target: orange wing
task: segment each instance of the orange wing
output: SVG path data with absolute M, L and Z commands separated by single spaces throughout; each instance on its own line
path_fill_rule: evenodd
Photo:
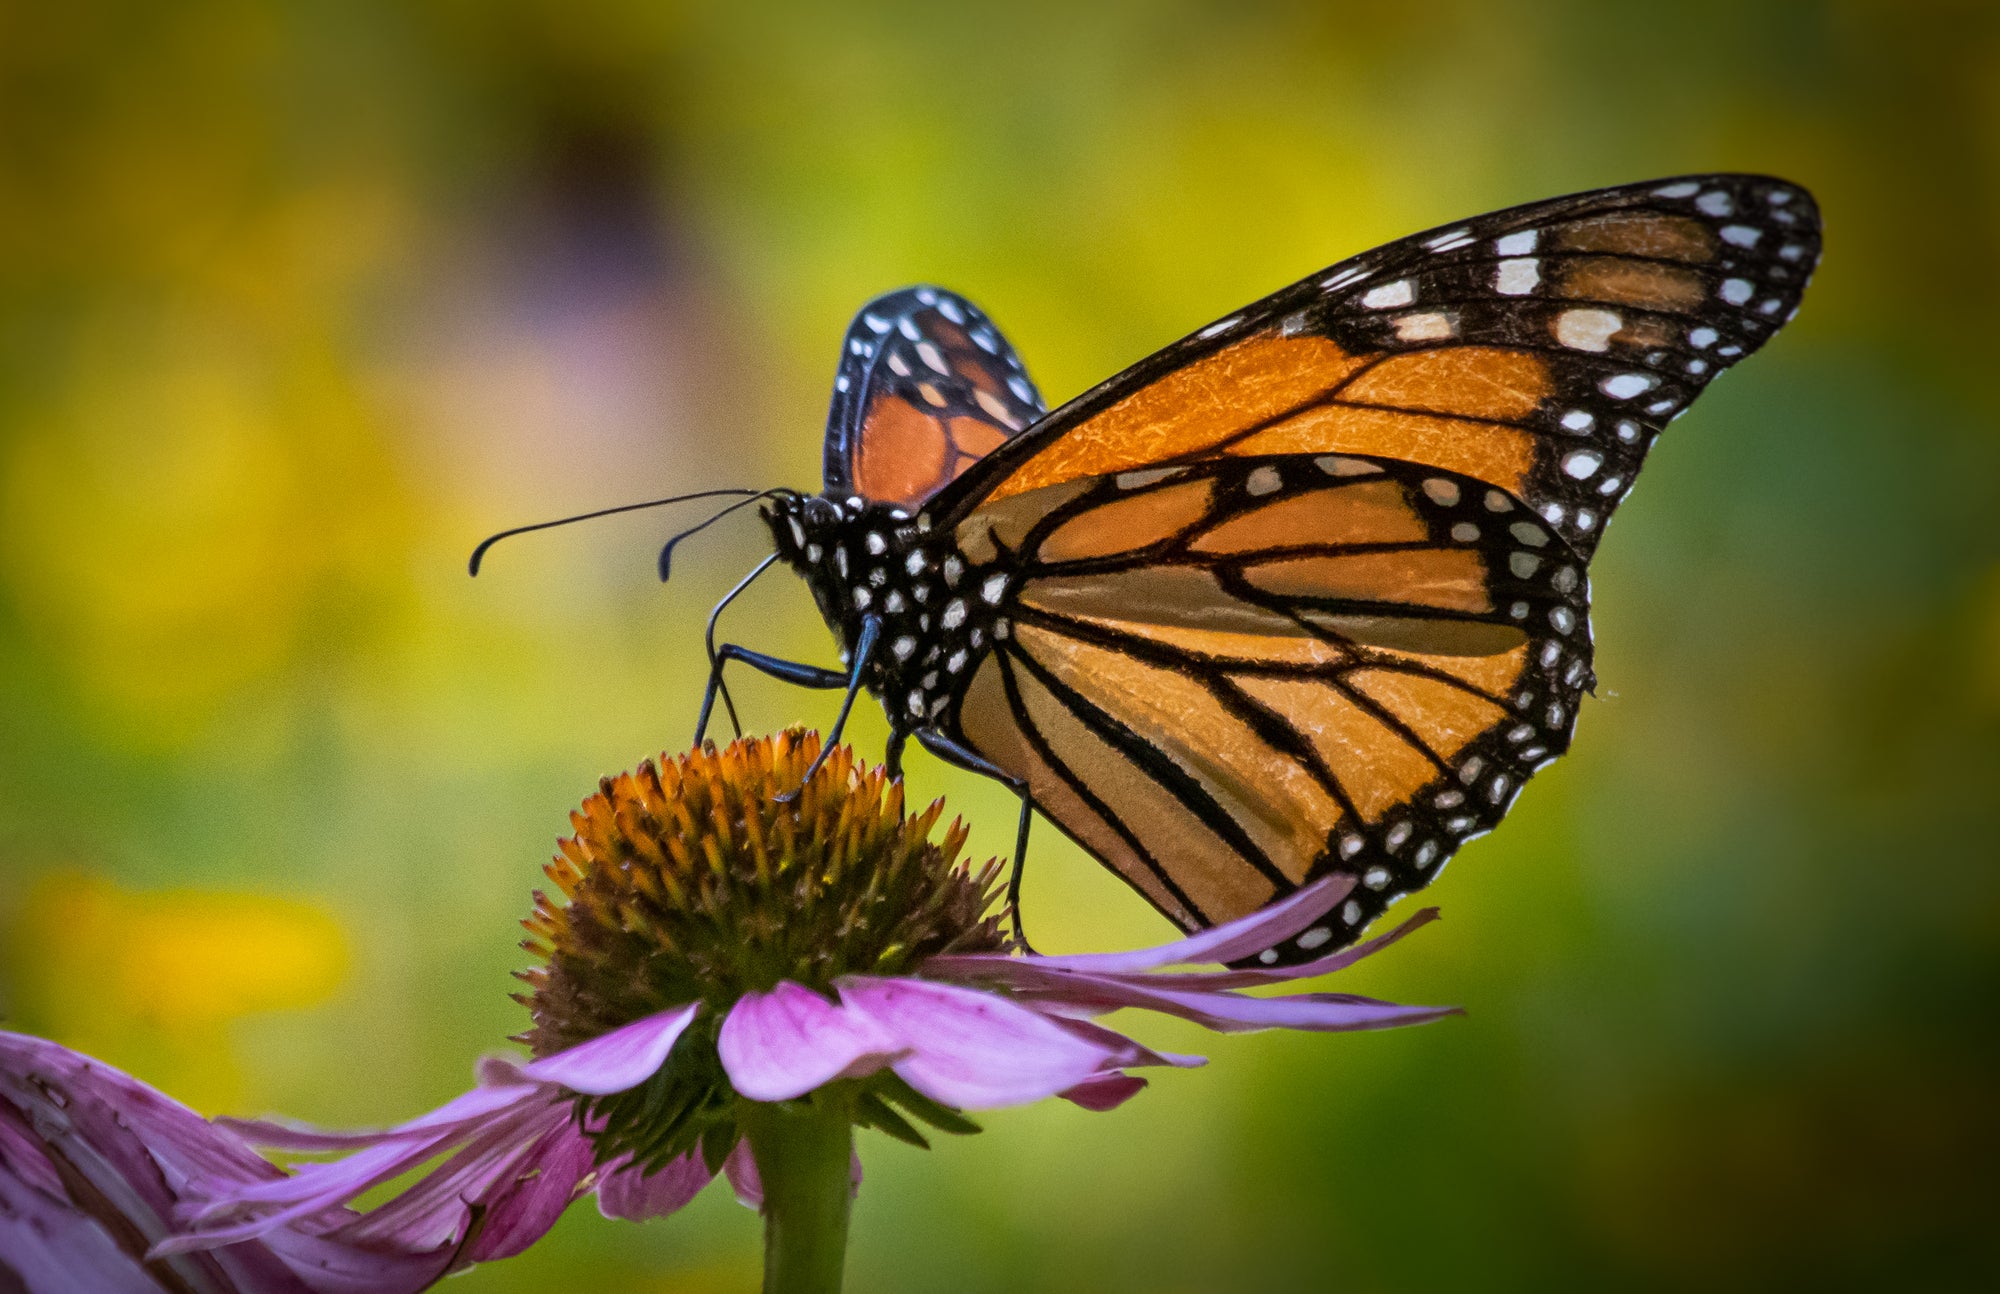
M 1594 192 L 1497 213 L 1389 244 L 1298 283 L 1169 347 L 1064 406 L 935 501 L 934 511 L 953 519 L 1046 485 L 1222 456 L 1341 453 L 1384 455 L 1471 475 L 1522 500 L 1586 557 L 1658 433 L 1719 373 L 1759 347 L 1794 312 L 1820 251 L 1818 212 L 1803 189 L 1765 177 L 1720 174 Z
M 1012 347 L 978 308 L 957 294 L 930 286 L 888 293 L 866 304 L 849 326 L 837 375 L 825 446 L 825 493 L 837 497 L 854 496 L 916 508 L 989 452 L 1040 419 L 1045 409 Z
M 971 556 L 988 549 L 1023 572 L 1004 631 L 962 695 L 951 736 L 1027 784 L 1035 804 L 1184 928 L 1199 928 L 1251 912 L 1335 864 L 1362 877 L 1354 897 L 1304 952 L 1355 933 L 1390 897 L 1425 884 L 1459 844 L 1496 824 L 1528 775 L 1566 749 L 1581 692 L 1592 681 L 1583 559 L 1511 499 L 1474 478 L 1380 457 L 1226 458 L 1131 479 L 1048 485 L 996 505 Z
M 1018 593 L 945 726 L 950 736 L 1026 784 L 1034 804 L 1186 929 L 1253 911 L 1325 871 L 1349 871 L 1360 883 L 1334 914 L 1267 958 L 1297 960 L 1349 940 L 1395 896 L 1426 884 L 1459 844 L 1497 824 L 1527 777 L 1566 748 L 1591 671 L 1586 562 L 1656 436 L 1718 373 L 1757 348 L 1792 315 L 1820 251 L 1817 212 L 1804 190 L 1766 177 L 1722 175 L 1658 181 L 1504 211 L 1387 245 L 1299 283 L 1168 348 L 1071 402 L 982 460 L 928 504 L 917 526 L 947 528 L 972 564 L 999 563 Z

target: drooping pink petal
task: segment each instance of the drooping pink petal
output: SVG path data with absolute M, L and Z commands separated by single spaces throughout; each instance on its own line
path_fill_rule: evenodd
M 155 1243 L 150 1256 L 163 1256 L 254 1239 L 293 1221 L 333 1208 L 420 1165 L 444 1145 L 444 1136 L 430 1141 L 393 1143 L 367 1148 L 335 1163 L 305 1166 L 297 1175 L 258 1187 L 245 1188 L 216 1200 L 198 1204 L 186 1211 L 187 1231 Z
M 324 1130 L 296 1123 L 220 1116 L 213 1123 L 239 1134 L 247 1141 L 270 1148 L 312 1152 L 363 1148 L 390 1143 L 432 1140 L 474 1127 L 518 1105 L 532 1088 L 479 1087 L 458 1095 L 443 1105 L 406 1122 L 389 1128 L 342 1131 Z
M 350 1244 L 334 1236 L 287 1228 L 209 1253 L 182 1253 L 155 1259 L 145 1268 L 128 1252 L 122 1266 L 97 1262 L 114 1236 L 142 1248 L 171 1235 L 171 1219 L 189 1190 L 206 1194 L 282 1177 L 282 1173 L 238 1138 L 126 1075 L 46 1040 L 0 1032 L 0 1177 L 0 1253 L 30 1291 L 227 1290 L 242 1294 L 405 1294 L 426 1288 L 444 1273 L 452 1253 L 398 1251 Z M 71 1177 L 50 1192 L 50 1174 L 28 1166 L 44 1153 L 59 1155 Z M 311 1226 L 334 1228 L 358 1215 L 336 1209 L 311 1216 Z M 52 1254 L 61 1262 L 52 1279 L 40 1264 Z M 15 1223 L 32 1228 L 28 1233 L 10 1233 Z
M 1152 978 L 1135 975 L 1096 975 L 1024 965 L 1008 976 L 1012 988 L 1032 1000 L 1088 1009 L 1098 1013 L 1125 1008 L 1151 1010 L 1183 1018 L 1218 1032 L 1247 1032 L 1279 1027 L 1318 1031 L 1338 1031 L 1423 1023 L 1459 1012 L 1457 1008 L 1397 1005 L 1345 994 L 1313 993 L 1259 998 L 1228 990 L 1159 988 Z
M 1076 1036 L 1101 1047 L 1111 1059 L 1108 1066 L 1120 1069 L 1144 1066 L 1167 1066 L 1181 1068 L 1196 1068 L 1205 1066 L 1209 1063 L 1205 1056 L 1156 1051 L 1117 1031 L 1089 1020 L 1066 1017 L 1058 1014 L 1051 1017 L 1056 1024 Z M 1041 1002 L 1034 1002 L 1033 1008 L 1044 1015 Z
M 577 1195 L 594 1162 L 593 1147 L 568 1117 L 546 1134 L 508 1178 L 486 1194 L 478 1232 L 464 1252 L 462 1263 L 475 1263 L 515 1256 L 546 1234 Z
M 9 1279 L 7 1287 L 31 1294 L 55 1294 L 60 1291 L 102 1290 L 107 1294 L 165 1294 L 167 1287 L 118 1246 L 109 1233 L 65 1199 L 48 1195 L 10 1173 L 0 1171 L 0 1269 Z
M 245 1142 L 148 1086 L 105 1064 L 44 1039 L 0 1031 L 0 1098 L 32 1116 L 35 1136 L 59 1147 L 74 1147 L 81 1158 L 103 1157 L 101 1189 L 136 1193 L 134 1202 L 167 1217 L 182 1186 L 271 1180 L 283 1175 Z
M 748 1138 L 740 1138 L 724 1162 L 723 1171 L 738 1201 L 746 1207 L 761 1211 L 764 1196 L 760 1177 Z
M 452 1154 L 405 1189 L 342 1228 L 341 1236 L 354 1242 L 420 1249 L 463 1240 L 473 1219 L 473 1207 L 490 1211 L 522 1181 L 535 1181 L 563 1144 L 552 1137 L 572 1124 L 570 1105 L 550 1091 L 543 1091 L 539 1103 L 525 1101 L 509 1118 L 494 1120 L 451 1148 Z M 312 1174 L 325 1165 L 303 1165 L 299 1175 Z M 572 1188 L 587 1166 L 572 1173 L 568 1186 Z
M 942 974 L 952 978 L 978 976 L 982 967 L 995 964 L 1020 963 L 1050 968 L 1107 973 L 1127 973 L 1152 970 L 1165 965 L 1222 963 L 1249 957 L 1305 930 L 1345 897 L 1356 882 L 1354 877 L 1335 873 L 1310 883 L 1278 902 L 1236 920 L 1168 944 L 1126 952 L 1061 955 L 959 954 L 934 958 L 925 964 L 926 973 Z
M 749 1140 L 741 1138 L 724 1161 L 723 1170 L 738 1201 L 746 1207 L 761 1211 L 764 1197 L 761 1181 Z M 851 1155 L 850 1171 L 851 1193 L 858 1196 L 863 1180 L 863 1169 L 859 1154 Z
M 430 1288 L 448 1272 L 454 1255 L 449 1247 L 429 1253 L 416 1254 L 359 1247 L 328 1237 L 287 1229 L 268 1233 L 254 1246 L 231 1246 L 206 1255 L 184 1255 L 174 1261 L 207 1257 L 230 1272 L 236 1289 L 246 1294 L 261 1290 L 279 1290 L 292 1294 L 301 1288 L 320 1294 L 410 1294 Z M 245 1255 L 267 1253 L 286 1270 L 294 1283 L 269 1282 L 240 1275 Z
M 598 1208 L 608 1218 L 637 1221 L 667 1216 L 686 1206 L 714 1177 L 697 1149 L 671 1161 L 655 1173 L 645 1174 L 625 1159 L 601 1173 L 597 1190 Z
M 865 1016 L 849 1010 L 800 985 L 781 981 L 768 993 L 747 993 L 733 1006 L 720 1031 L 717 1051 L 736 1092 L 755 1101 L 774 1101 L 798 1097 L 841 1075 L 873 1072 L 900 1050 L 894 1038 Z
M 587 1095 L 606 1095 L 632 1089 L 659 1070 L 678 1038 L 700 1010 L 699 1002 L 651 1015 L 589 1041 L 528 1064 L 520 1070 L 523 1076 L 536 1082 L 551 1083 Z
M 1101 1042 L 1084 1038 L 1042 1014 L 992 993 L 911 978 L 852 976 L 839 982 L 842 1003 L 875 1023 L 907 1053 L 890 1067 L 921 1093 L 952 1107 L 978 1109 L 1025 1103 L 1051 1096 L 1118 1065 L 1127 1049 L 1109 1049 Z
M 1064 1099 L 1092 1112 L 1106 1112 L 1121 1105 L 1148 1085 L 1146 1078 L 1120 1073 L 1111 1073 L 1089 1079 L 1057 1094 Z
M 1147 977 L 1147 982 L 1160 986 L 1221 989 L 1258 986 L 1307 980 L 1343 970 L 1374 954 L 1439 918 L 1439 910 L 1433 907 L 1421 910 L 1389 932 L 1313 961 L 1289 966 L 1255 967 L 1206 971 L 1156 973 Z

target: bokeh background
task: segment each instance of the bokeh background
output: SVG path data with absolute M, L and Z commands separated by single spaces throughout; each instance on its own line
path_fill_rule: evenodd
M 1672 429 L 1595 563 L 1601 688 L 1567 757 L 1430 891 L 1447 920 L 1352 976 L 1357 989 L 1470 1010 L 1428 1029 L 1347 1038 L 1146 1034 L 1217 1058 L 1108 1116 L 1057 1106 L 1005 1113 L 929 1154 L 869 1138 L 850 1283 L 878 1291 L 1990 1288 L 2000 1130 L 1994 1033 L 2000 861 L 2000 382 L 2000 32 L 1989 4 L 1316 4 L 692 5 L 660 0 L 99 3 L 0 5 L 0 1006 L 7 1024 L 86 1048 L 205 1109 L 370 1124 L 404 1118 L 462 1088 L 473 1058 L 524 1024 L 508 996 L 518 920 L 569 810 L 604 775 L 686 742 L 698 700 L 701 616 L 765 543 L 748 514 L 687 545 L 671 586 L 651 574 L 670 516 L 644 513 L 513 542 L 469 581 L 466 552 L 495 528 L 684 489 L 814 483 L 835 347 L 851 311 L 872 292 L 927 278 L 972 294 L 1004 325 L 1053 400 L 1299 275 L 1418 227 L 1556 193 L 1696 169 L 1769 169 L 1815 189 L 1828 217 L 1827 259 L 1796 324 Z M 675 1219 L 635 1229 L 578 1207 L 542 1246 L 455 1282 L 456 1290 L 740 1290 L 757 1279 L 758 1221 L 717 1189 Z M 1163 931 L 1139 902 L 1045 828 L 1027 889 L 1038 937 L 1056 948 L 1138 943 Z M 808 660 L 831 655 L 804 589 L 774 576 L 732 618 L 735 637 Z M 1005 793 L 915 756 L 912 783 L 972 817 L 981 852 L 1005 852 L 1014 818 Z M 831 698 L 744 682 L 754 727 L 830 718 Z

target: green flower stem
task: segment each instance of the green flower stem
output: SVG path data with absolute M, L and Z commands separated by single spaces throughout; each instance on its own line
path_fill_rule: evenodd
M 853 1196 L 851 1172 L 853 1099 L 849 1093 L 823 1089 L 800 1101 L 780 1103 L 739 1102 L 739 1120 L 749 1140 L 764 1191 L 765 1247 L 764 1294 L 837 1294 L 841 1290 L 846 1240 Z

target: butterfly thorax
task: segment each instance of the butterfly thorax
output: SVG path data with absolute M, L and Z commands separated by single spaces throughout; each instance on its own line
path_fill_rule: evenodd
M 863 673 L 863 684 L 882 700 L 893 727 L 903 732 L 938 726 L 960 697 L 978 659 L 1011 629 L 1004 612 L 1013 581 L 1005 552 L 984 563 L 971 562 L 946 530 L 932 528 L 929 517 L 859 497 L 780 496 L 764 512 L 781 558 L 804 578 L 828 624 L 839 638 L 841 661 L 849 665 L 868 616 L 880 620 L 880 632 Z

